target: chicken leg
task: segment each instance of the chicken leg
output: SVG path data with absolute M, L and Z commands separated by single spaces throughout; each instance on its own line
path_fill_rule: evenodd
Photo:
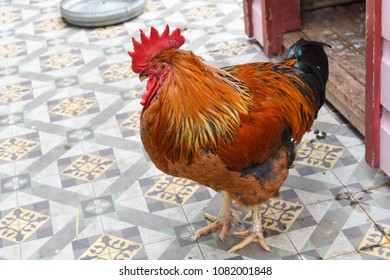
M 238 219 L 233 216 L 233 211 L 237 211 L 232 204 L 232 200 L 226 192 L 223 192 L 222 197 L 222 202 L 220 210 L 218 216 L 216 217 L 206 213 L 203 215 L 206 219 L 212 222 L 211 224 L 196 231 L 195 236 L 196 240 L 200 238 L 201 236 L 206 235 L 217 230 L 221 230 L 219 237 L 220 237 L 221 241 L 225 241 L 226 234 L 230 228 L 232 223 L 235 225 L 240 225 Z
M 271 252 L 270 248 L 269 247 L 266 243 L 264 239 L 262 224 L 261 217 L 261 205 L 255 205 L 252 209 L 252 215 L 253 223 L 250 229 L 245 230 L 240 232 L 232 232 L 232 234 L 236 236 L 245 237 L 243 241 L 236 245 L 232 247 L 228 252 L 233 253 L 243 248 L 253 242 L 259 243 L 261 247 L 265 250 L 269 252 Z

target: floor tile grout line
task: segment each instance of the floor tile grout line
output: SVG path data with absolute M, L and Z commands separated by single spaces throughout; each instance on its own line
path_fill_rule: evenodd
M 367 190 L 363 190 L 358 192 L 351 192 L 341 181 L 338 177 L 334 174 L 343 186 L 346 191 L 352 196 L 358 206 L 367 216 L 372 222 L 377 229 L 383 234 L 386 239 L 390 242 L 390 238 L 387 236 L 386 232 L 382 231 L 380 227 L 376 224 L 379 222 L 375 220 L 366 210 L 362 205 L 364 205 L 358 198 L 357 200 L 355 195 L 358 193 L 367 193 Z M 357 253 L 359 253 L 357 249 L 355 249 Z
M 301 260 L 303 260 L 304 259 L 302 255 L 299 251 L 290 237 L 288 233 L 290 232 L 288 231 L 285 232 L 287 237 L 294 248 L 296 252 L 300 259 Z
M 355 248 L 355 251 L 349 252 L 344 253 L 336 255 L 333 256 L 328 258 L 324 258 L 324 260 L 333 260 L 333 259 L 348 255 L 355 254 L 353 253 L 359 254 L 359 253 Z
M 382 231 L 380 227 L 378 225 L 379 222 L 376 220 L 371 216 L 369 214 L 364 207 L 361 206 L 364 205 L 364 204 L 359 201 L 358 200 L 358 205 L 365 214 L 367 215 L 374 225 L 378 230 L 379 231 L 383 234 L 386 239 L 390 242 L 390 237 L 386 232 Z
M 195 236 L 195 232 L 191 225 L 191 223 L 183 206 L 183 204 L 180 204 L 180 207 L 182 210 L 186 219 L 188 226 L 190 229 L 193 235 L 193 237 Z M 199 240 L 196 240 L 194 237 L 194 242 L 196 242 L 197 246 L 198 247 L 201 254 L 203 258 L 203 260 L 206 260 L 206 258 L 202 249 L 200 245 Z M 200 187 L 204 187 L 206 186 L 202 186 Z

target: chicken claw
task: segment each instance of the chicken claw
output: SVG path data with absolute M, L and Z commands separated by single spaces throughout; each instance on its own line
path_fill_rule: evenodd
M 235 218 L 232 214 L 235 210 L 232 204 L 232 201 L 228 194 L 224 192 L 223 197 L 221 208 L 219 213 L 217 217 L 207 213 L 203 214 L 206 219 L 212 222 L 211 224 L 196 231 L 195 235 L 196 241 L 202 236 L 206 235 L 217 230 L 221 230 L 219 237 L 221 241 L 225 241 L 225 238 L 230 228 L 232 223 L 235 225 L 241 225 L 237 218 Z
M 229 253 L 233 253 L 245 247 L 251 243 L 254 242 L 259 243 L 261 247 L 265 250 L 269 252 L 272 252 L 269 247 L 266 243 L 264 238 L 262 225 L 261 218 L 261 214 L 260 205 L 255 205 L 252 210 L 253 220 L 253 224 L 251 228 L 240 232 L 232 232 L 233 235 L 241 237 L 246 237 L 243 241 L 236 245 L 232 247 L 229 251 Z

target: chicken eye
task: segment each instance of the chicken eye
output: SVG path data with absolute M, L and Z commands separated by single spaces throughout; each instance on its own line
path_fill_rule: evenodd
M 155 62 L 152 66 L 153 69 L 157 69 L 157 64 Z

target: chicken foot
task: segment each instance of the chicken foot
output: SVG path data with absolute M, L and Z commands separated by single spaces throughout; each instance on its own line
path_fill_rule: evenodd
M 233 211 L 237 211 L 232 204 L 232 200 L 226 192 L 223 192 L 221 208 L 217 217 L 204 212 L 204 217 L 208 220 L 212 222 L 211 224 L 196 231 L 195 237 L 197 241 L 201 236 L 206 235 L 217 230 L 221 230 L 219 237 L 221 241 L 225 241 L 225 238 L 230 228 L 232 223 L 235 225 L 240 225 L 238 219 L 233 216 Z
M 261 205 L 256 205 L 252 208 L 251 213 L 252 211 L 253 224 L 250 229 L 245 230 L 240 232 L 232 232 L 233 235 L 246 238 L 243 241 L 236 245 L 232 247 L 228 252 L 233 253 L 245 247 L 251 243 L 254 242 L 259 243 L 261 247 L 265 250 L 269 252 L 271 252 L 270 248 L 269 247 L 266 243 L 264 238 L 261 217 Z

